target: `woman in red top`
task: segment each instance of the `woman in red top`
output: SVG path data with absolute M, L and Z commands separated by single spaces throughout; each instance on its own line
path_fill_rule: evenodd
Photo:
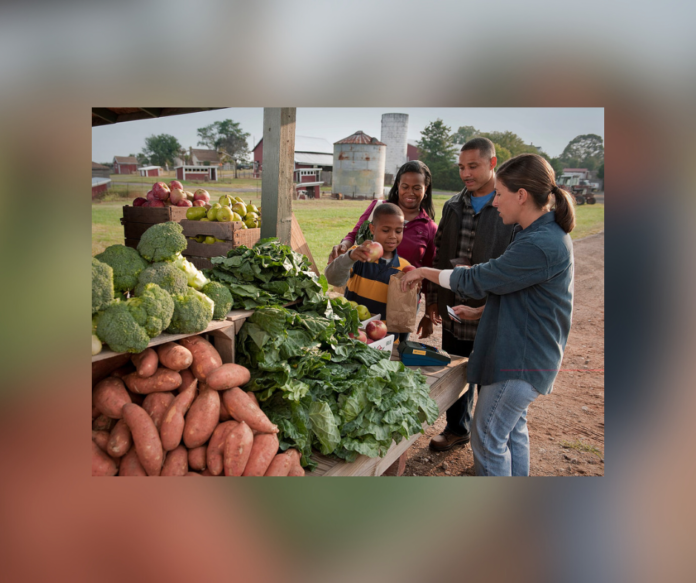
M 437 225 L 434 221 L 434 211 L 432 197 L 432 179 L 430 169 L 421 161 L 409 161 L 401 167 L 397 173 L 387 201 L 398 205 L 403 212 L 405 221 L 402 243 L 397 248 L 399 255 L 416 267 L 432 267 L 435 250 L 434 242 Z M 374 200 L 368 207 L 358 221 L 354 229 L 338 245 L 334 246 L 328 260 L 328 264 L 346 252 L 355 244 L 358 233 L 365 222 L 369 220 L 376 204 L 383 201 Z

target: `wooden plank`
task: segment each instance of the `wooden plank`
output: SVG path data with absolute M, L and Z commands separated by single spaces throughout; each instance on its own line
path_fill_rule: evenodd
M 213 320 L 206 329 L 198 333 L 192 334 L 168 334 L 164 333 L 152 339 L 148 345 L 148 347 L 156 346 L 168 342 L 173 342 L 185 337 L 199 335 L 222 329 L 229 328 L 233 325 L 229 320 Z M 98 361 L 119 356 L 126 353 L 117 353 L 105 348 L 100 354 L 91 357 L 93 363 Z
M 228 326 L 229 327 L 211 331 L 210 334 L 213 338 L 213 344 L 218 351 L 224 363 L 235 363 L 235 352 L 236 348 L 235 344 L 236 332 L 235 325 Z
M 240 230 L 234 232 L 234 246 L 238 247 L 243 245 L 247 247 L 253 247 L 261 238 L 261 229 L 259 228 L 252 229 Z
M 136 223 L 127 221 L 123 223 L 124 231 L 124 235 L 125 239 L 131 239 L 139 241 L 145 231 L 147 231 L 154 224 L 146 223 Z
M 187 256 L 187 260 L 191 262 L 196 268 L 200 270 L 207 269 L 212 269 L 213 265 L 209 258 L 198 257 L 194 256 Z
M 312 457 L 313 461 L 321 461 L 322 465 L 313 472 L 306 474 L 310 476 L 380 476 L 423 434 L 419 433 L 397 444 L 393 443 L 386 455 L 382 458 L 370 458 L 366 456 L 359 456 L 354 463 L 349 463 L 315 453 Z M 466 374 L 468 359 L 459 357 L 453 357 L 452 362 L 446 367 L 424 367 L 420 369 L 427 377 L 427 381 L 431 387 L 430 396 L 436 401 L 441 415 L 445 411 L 467 390 L 466 379 Z M 423 429 L 427 429 L 427 423 L 423 423 Z M 329 469 L 320 469 L 330 465 Z
M 127 205 L 123 207 L 123 220 L 129 222 L 154 224 L 158 223 L 172 221 L 180 222 L 186 218 L 186 208 L 182 207 L 167 207 L 161 208 L 135 207 Z
M 318 275 L 320 275 L 309 247 L 305 239 L 300 226 L 293 212 L 292 216 L 291 231 L 291 248 L 295 251 L 303 255 L 307 256 L 310 261 L 313 271 Z
M 264 108 L 262 191 L 261 205 L 263 212 L 263 218 L 261 226 L 261 238 L 276 237 L 284 244 L 290 245 L 291 236 L 292 211 L 294 156 L 296 108 Z
M 187 248 L 181 253 L 186 257 L 192 256 L 206 258 L 221 256 L 226 256 L 227 252 L 236 246 L 231 242 L 218 242 L 211 244 L 199 243 L 195 241 L 189 240 L 187 242 Z
M 231 222 L 201 221 L 196 221 L 185 219 L 180 222 L 183 229 L 184 236 L 189 237 L 194 237 L 200 235 L 209 235 L 221 239 L 232 241 L 235 231 L 243 229 L 242 222 L 237 221 Z

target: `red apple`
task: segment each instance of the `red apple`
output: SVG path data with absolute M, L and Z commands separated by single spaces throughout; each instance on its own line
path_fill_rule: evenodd
M 368 255 L 368 262 L 376 262 L 382 257 L 383 253 L 383 248 L 381 244 L 377 242 L 371 241 L 366 244 L 366 248 Z
M 177 180 L 172 180 L 169 185 L 170 190 L 178 189 L 183 191 L 183 186 L 181 182 Z
M 193 202 L 193 206 L 201 207 L 205 207 L 206 205 L 206 201 L 204 200 L 198 199 L 200 200 L 194 200 Z
M 182 199 L 175 205 L 178 207 L 192 207 L 193 205 L 194 204 L 190 201 L 186 199 Z
M 163 182 L 158 182 L 153 185 L 152 191 L 154 196 L 158 199 L 163 201 L 168 199 L 170 195 L 170 190 L 168 186 Z
M 417 268 L 416 267 L 412 265 L 411 265 L 404 267 L 402 270 L 403 273 L 407 273 Z
M 149 207 L 154 208 L 161 208 L 165 207 L 165 205 L 164 201 L 160 200 L 154 200 L 149 203 Z
M 150 202 L 157 200 L 158 200 L 155 196 L 152 190 L 150 190 L 146 195 L 146 200 Z
M 369 345 L 375 342 L 373 341 L 375 340 L 368 339 L 366 343 Z
M 366 332 L 361 329 L 359 329 L 358 334 L 358 336 L 354 335 L 353 333 L 349 333 L 349 337 L 356 339 L 364 343 L 367 343 L 368 341 L 367 337 L 365 333 Z
M 140 197 L 138 197 L 133 200 L 133 207 L 140 207 L 144 205 L 144 204 L 148 202 L 146 198 Z
M 178 203 L 186 198 L 185 193 L 180 189 L 172 189 L 170 193 L 170 200 L 173 205 L 177 205 L 178 207 Z
M 203 189 L 199 189 L 194 192 L 194 201 L 197 200 L 202 200 L 207 203 L 210 201 L 210 196 L 208 192 Z
M 372 321 L 367 324 L 366 329 L 367 336 L 371 339 L 376 341 L 381 339 L 385 337 L 387 333 L 387 328 L 384 322 L 380 320 L 375 320 L 377 321 Z

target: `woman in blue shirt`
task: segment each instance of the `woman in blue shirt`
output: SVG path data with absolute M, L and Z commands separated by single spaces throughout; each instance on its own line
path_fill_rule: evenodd
M 444 271 L 428 268 L 419 268 L 404 275 L 402 286 L 413 285 L 424 278 L 456 292 L 458 296 L 487 300 L 468 365 L 467 375 L 470 386 L 477 384 L 481 387 L 473 421 L 472 444 L 476 475 L 529 475 L 529 440 L 526 419 L 528 406 L 540 395 L 550 393 L 559 370 L 571 323 L 573 292 L 573 249 L 569 234 L 575 226 L 575 211 L 570 195 L 556 185 L 554 171 L 546 159 L 534 154 L 523 154 L 506 161 L 497 172 L 494 204 L 505 224 L 519 224 L 521 228 L 503 255 L 486 263 Z M 467 315 L 455 305 L 454 309 L 462 318 Z

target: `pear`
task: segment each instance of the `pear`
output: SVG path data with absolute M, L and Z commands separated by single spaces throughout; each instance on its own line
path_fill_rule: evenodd
M 233 200 L 231 196 L 227 194 L 225 194 L 220 197 L 219 201 L 222 206 L 224 206 L 231 207 L 233 204 Z
M 257 207 L 251 203 L 246 206 L 247 213 L 257 213 L 257 215 L 259 211 Z
M 217 221 L 222 222 L 232 222 L 234 213 L 228 206 L 224 206 L 217 210 L 215 217 Z
M 247 213 L 246 206 L 242 203 L 236 203 L 232 206 L 232 210 L 240 216 L 245 217 Z

